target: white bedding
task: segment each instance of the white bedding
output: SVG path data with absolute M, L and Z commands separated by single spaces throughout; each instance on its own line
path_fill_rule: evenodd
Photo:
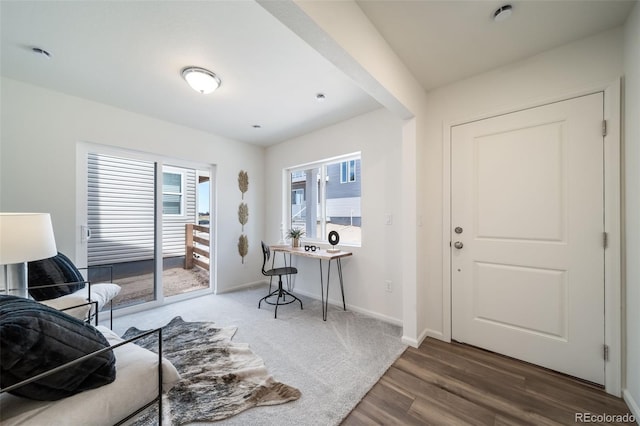
M 76 425 L 80 426 L 97 425 L 112 425 L 155 398 L 158 392 L 158 355 L 131 343 L 115 349 L 116 363 L 116 380 L 110 384 L 77 394 L 71 397 L 56 401 L 36 401 L 7 394 L 0 394 L 0 422 L 2 426 L 25 425 Z M 167 360 L 163 358 L 163 390 L 166 392 L 177 383 L 180 377 L 174 366 Z M 111 345 L 121 342 L 122 339 L 106 327 L 98 326 L 99 331 L 105 336 Z
M 86 303 L 89 298 L 89 286 L 85 285 L 83 288 L 73 293 L 58 297 L 53 299 L 43 300 L 39 302 L 59 310 L 67 309 L 73 306 L 78 306 Z M 98 283 L 96 284 L 91 284 L 91 302 L 97 302 L 97 310 L 100 311 L 114 298 L 118 295 L 121 289 L 119 285 L 111 283 Z M 92 316 L 95 312 L 95 307 L 91 305 L 85 305 L 80 307 L 67 310 L 64 312 L 81 320 L 86 320 L 90 309 Z

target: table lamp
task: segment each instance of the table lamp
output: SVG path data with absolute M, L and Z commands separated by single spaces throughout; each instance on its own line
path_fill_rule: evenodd
M 27 262 L 43 259 L 55 256 L 57 252 L 50 214 L 46 213 L 0 213 L 0 265 L 4 265 L 3 272 L 0 277 L 4 279 L 4 294 L 14 295 L 27 298 L 28 286 Z

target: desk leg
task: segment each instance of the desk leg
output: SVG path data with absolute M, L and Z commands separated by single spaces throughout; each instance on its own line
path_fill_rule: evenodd
M 331 262 L 332 261 L 328 260 L 327 272 L 327 276 L 326 293 L 325 290 L 323 273 L 322 264 L 322 259 L 319 259 L 320 265 L 321 294 L 321 301 L 323 313 L 323 320 L 326 321 L 328 312 L 328 301 L 330 281 L 330 276 Z M 343 280 L 341 263 L 341 259 L 337 257 L 336 261 L 337 265 L 342 297 L 343 303 L 343 308 L 346 312 L 346 306 L 344 294 Z
M 287 274 L 286 278 L 287 280 L 287 289 L 290 293 L 292 290 L 292 278 L 290 274 Z M 293 255 L 289 254 L 289 266 L 292 266 L 292 256 Z M 285 267 L 287 266 L 286 259 L 286 253 L 283 253 Z
M 327 286 L 326 299 L 325 296 L 324 283 L 322 263 L 322 259 L 319 259 L 320 270 L 321 292 L 321 303 L 323 318 L 325 322 L 327 317 L 328 301 L 328 290 L 329 284 L 327 280 Z M 330 263 L 329 261 L 329 265 L 330 267 Z
M 326 322 L 326 317 L 324 299 L 324 291 L 323 276 L 322 263 L 322 259 L 319 259 L 320 271 L 321 291 L 321 305 L 323 317 L 323 321 L 324 319 Z
M 270 276 L 269 285 L 269 290 L 268 294 L 272 293 L 271 292 L 273 276 Z M 272 259 L 272 268 L 270 269 L 274 269 L 276 253 L 274 251 Z
M 330 277 L 331 262 L 332 261 L 328 260 L 327 277 L 327 286 L 325 301 L 325 312 L 324 319 L 326 322 L 326 318 L 328 313 L 328 297 L 329 295 Z
M 341 264 L 341 260 L 342 259 L 338 258 L 336 259 L 338 270 L 339 278 L 343 303 L 343 308 L 346 312 L 346 307 L 344 294 L 343 281 L 342 271 Z

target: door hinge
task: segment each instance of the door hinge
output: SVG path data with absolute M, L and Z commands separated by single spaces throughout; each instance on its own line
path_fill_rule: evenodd
M 605 361 L 609 361 L 609 346 L 605 344 L 603 346 L 603 357 Z
M 607 232 L 603 232 L 603 247 L 606 249 L 608 246 L 608 236 Z
M 607 122 L 608 121 L 604 120 L 602 122 L 602 137 L 607 136 Z

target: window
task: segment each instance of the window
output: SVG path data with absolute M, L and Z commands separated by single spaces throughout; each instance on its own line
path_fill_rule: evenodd
M 356 160 L 351 160 L 349 161 L 343 161 L 341 164 L 341 171 L 340 182 L 343 183 L 356 182 Z
M 163 183 L 162 187 L 163 195 L 163 214 L 168 215 L 183 215 L 183 174 L 178 171 L 174 171 L 166 167 L 165 166 L 163 173 Z
M 325 160 L 314 163 L 292 168 L 287 170 L 289 202 L 288 220 L 291 228 L 301 228 L 305 230 L 305 239 L 321 242 L 326 242 L 328 233 L 333 230 L 337 231 L 340 236 L 340 244 L 355 245 L 361 245 L 361 187 L 360 183 L 361 163 L 360 152 L 347 156 Z
M 299 188 L 297 189 L 292 190 L 292 195 L 291 201 L 292 199 L 292 204 L 299 205 L 301 205 L 304 201 L 304 189 Z

